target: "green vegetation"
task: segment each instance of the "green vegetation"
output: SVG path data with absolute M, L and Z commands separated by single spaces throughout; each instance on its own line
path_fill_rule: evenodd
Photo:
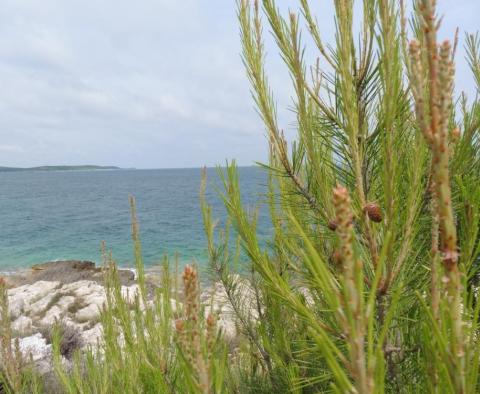
M 62 366 L 60 355 L 60 335 L 55 335 L 55 369 L 64 393 L 318 393 L 480 393 L 479 373 L 480 161 L 480 101 L 453 97 L 455 41 L 439 43 L 437 35 L 439 24 L 434 0 L 416 0 L 409 30 L 402 3 L 392 0 L 364 0 L 360 40 L 353 35 L 353 0 L 335 0 L 336 18 L 335 43 L 324 44 L 307 0 L 300 0 L 300 12 L 283 17 L 273 0 L 254 1 L 239 0 L 238 9 L 244 60 L 257 109 L 264 122 L 270 145 L 269 163 L 263 165 L 269 175 L 269 204 L 274 233 L 265 248 L 256 235 L 256 212 L 242 205 L 235 162 L 220 172 L 224 185 L 223 198 L 229 219 L 225 229 L 218 229 L 204 196 L 205 176 L 202 183 L 201 201 L 213 280 L 222 283 L 239 331 L 235 344 L 227 343 L 218 328 L 216 312 L 200 305 L 198 274 L 194 267 L 184 268 L 182 292 L 165 259 L 163 274 L 154 302 L 148 302 L 135 209 L 132 201 L 133 234 L 140 292 L 131 305 L 122 298 L 115 265 L 105 253 L 108 302 L 102 315 L 104 337 L 100 353 L 77 354 L 71 371 Z M 264 66 L 263 19 L 272 32 L 294 86 L 297 139 L 288 145 L 278 122 L 275 105 Z M 1 335 L 4 351 L 1 355 L 4 391 L 42 391 L 38 381 L 22 369 L 10 342 L 6 302 L 4 294 Z M 480 94 L 480 37 L 468 36 L 466 52 Z M 303 41 L 299 32 L 303 20 L 321 58 L 312 68 L 305 63 Z M 229 237 L 235 237 L 237 247 L 232 250 Z

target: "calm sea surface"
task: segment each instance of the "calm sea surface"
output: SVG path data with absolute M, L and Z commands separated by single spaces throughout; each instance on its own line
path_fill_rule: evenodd
M 173 255 L 178 252 L 181 262 L 188 262 L 195 258 L 200 264 L 206 260 L 206 243 L 199 204 L 200 169 L 166 169 L 159 170 L 72 171 L 0 173 L 0 271 L 7 271 L 41 262 L 63 259 L 85 259 L 100 262 L 100 244 L 104 239 L 118 264 L 131 267 L 133 258 L 128 195 L 136 196 L 144 260 L 148 266 L 161 260 L 164 254 Z M 239 168 L 240 180 L 244 201 L 248 205 L 263 204 L 266 187 L 266 176 L 262 169 L 251 167 Z M 225 222 L 225 210 L 215 188 L 221 186 L 215 169 L 208 169 L 207 198 L 213 206 L 214 216 Z M 270 230 L 267 208 L 260 206 L 259 235 L 267 236 Z

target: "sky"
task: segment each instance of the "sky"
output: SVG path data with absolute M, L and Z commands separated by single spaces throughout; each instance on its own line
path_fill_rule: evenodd
M 240 44 L 234 0 L 0 0 L 0 166 L 20 166 L 94 164 L 141 168 L 159 168 L 213 166 L 235 158 L 240 165 L 249 165 L 266 159 L 267 145 L 264 129 L 254 108 L 240 55 Z M 279 109 L 281 126 L 288 132 L 293 133 L 291 106 L 292 92 L 288 76 L 271 39 L 267 36 L 267 67 Z M 445 16 L 440 37 L 451 38 L 458 23 L 462 28 L 460 36 L 479 29 L 480 0 L 439 0 L 439 12 Z M 313 1 L 322 33 L 327 41 L 333 38 L 332 0 Z M 457 89 L 473 93 L 472 81 L 460 45 L 457 68 Z M 277 0 L 282 10 L 297 9 L 298 0 Z

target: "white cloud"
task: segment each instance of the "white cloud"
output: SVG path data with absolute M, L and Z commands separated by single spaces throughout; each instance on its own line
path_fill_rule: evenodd
M 216 0 L 145 0 L 133 3 L 127 0 L 3 0 L 0 12 L 0 165 L 34 165 L 64 163 L 92 163 L 142 167 L 159 167 L 213 165 L 235 156 L 242 165 L 265 159 L 267 150 L 263 127 L 254 110 L 245 73 L 239 56 L 240 48 L 234 1 Z M 271 36 L 267 35 L 271 81 L 278 98 L 282 127 L 288 131 L 293 114 L 281 109 L 292 104 L 290 81 L 272 43 Z M 462 21 L 469 30 L 476 28 L 475 15 L 479 14 L 480 6 L 476 0 L 458 0 L 453 8 L 442 0 L 442 13 L 451 12 L 444 20 Z M 331 6 L 327 1 L 317 5 L 322 32 L 328 38 L 332 38 Z M 460 63 L 459 87 L 469 89 L 464 62 Z M 298 0 L 279 1 L 283 8 L 297 8 Z M 445 23 L 445 31 L 452 32 L 452 26 Z
M 0 152 L 17 153 L 22 153 L 25 151 L 23 147 L 16 145 L 12 145 L 0 144 Z

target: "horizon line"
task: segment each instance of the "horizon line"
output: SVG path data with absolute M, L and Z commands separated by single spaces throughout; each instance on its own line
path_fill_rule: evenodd
M 0 165 L 0 169 L 3 168 L 15 169 L 26 170 L 42 168 L 49 167 L 112 167 L 111 170 L 157 170 L 180 169 L 189 169 L 216 168 L 218 167 L 223 168 L 227 167 L 225 164 L 219 165 L 212 165 L 190 166 L 168 167 L 124 167 L 116 165 L 110 164 L 106 165 L 90 164 L 48 164 L 46 165 L 38 165 L 25 167 L 21 167 L 4 165 Z M 245 167 L 254 167 L 261 166 L 257 163 L 250 164 L 240 165 L 235 165 L 240 168 Z

